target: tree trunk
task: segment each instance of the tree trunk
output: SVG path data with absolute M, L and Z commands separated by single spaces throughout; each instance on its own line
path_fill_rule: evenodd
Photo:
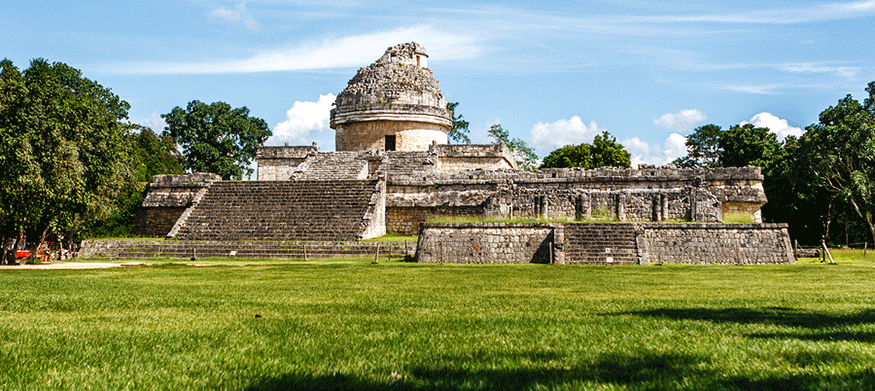
M 5 264 L 6 264 L 7 246 L 7 239 L 5 235 L 1 235 L 3 236 L 0 236 L 0 245 L 2 245 L 2 250 L 0 250 L 0 265 Z
M 31 253 L 30 258 L 31 259 L 42 256 L 42 247 L 45 242 L 46 237 L 48 232 L 50 231 L 50 227 L 46 227 L 42 232 L 38 243 L 34 251 Z M 51 256 L 51 249 L 48 249 L 49 258 Z M 42 259 L 40 259 L 40 263 L 42 263 Z
M 875 225 L 873 225 L 873 217 L 871 211 L 868 210 L 864 212 L 860 209 L 856 201 L 853 197 L 849 197 L 849 200 L 858 216 L 862 218 L 866 223 L 870 231 L 870 238 L 875 242 Z
M 16 264 L 17 262 L 16 255 L 19 244 L 24 236 L 23 228 L 20 228 L 18 235 L 14 243 L 13 248 L 10 255 L 9 256 L 8 260 L 10 261 L 9 264 Z

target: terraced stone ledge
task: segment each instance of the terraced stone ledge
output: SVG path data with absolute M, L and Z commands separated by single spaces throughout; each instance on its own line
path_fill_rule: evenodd
M 85 258 L 122 259 L 138 259 L 164 257 L 184 259 L 214 257 L 269 258 L 287 259 L 353 257 L 375 256 L 379 246 L 380 259 L 391 258 L 402 258 L 415 252 L 416 242 L 312 241 L 244 241 L 178 240 L 83 240 L 80 257 Z

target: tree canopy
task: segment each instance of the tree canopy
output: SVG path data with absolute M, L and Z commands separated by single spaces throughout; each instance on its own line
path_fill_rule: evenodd
M 224 102 L 216 102 L 209 105 L 196 100 L 188 103 L 186 110 L 176 106 L 170 113 L 162 115 L 167 124 L 163 134 L 168 135 L 181 146 L 186 168 L 195 172 L 208 172 L 218 174 L 225 180 L 233 179 L 240 180 L 254 171 L 249 167 L 256 154 L 256 148 L 264 142 L 272 133 L 264 119 L 249 116 L 248 107 L 234 108 Z
M 28 68 L 22 72 L 5 58 L 0 64 L 0 173 L 0 235 L 4 240 L 36 233 L 42 240 L 50 231 L 60 232 L 72 227 L 84 214 L 90 217 L 105 215 L 123 183 L 127 170 L 126 163 L 127 153 L 124 138 L 129 126 L 123 122 L 127 117 L 128 103 L 97 83 L 82 76 L 81 72 L 63 63 L 50 63 L 43 59 L 33 60 Z
M 867 226 L 871 239 L 875 242 L 875 223 L 872 218 L 875 211 L 875 82 L 870 82 L 866 89 L 869 96 L 862 104 L 849 95 L 838 101 L 837 106 L 831 106 L 820 114 L 818 123 L 809 126 L 799 140 L 797 153 L 805 158 L 799 160 L 801 165 L 807 169 L 813 182 L 816 186 L 825 190 L 833 197 L 830 202 L 847 202 Z
M 119 194 L 112 202 L 112 206 L 107 217 L 93 219 L 82 229 L 89 235 L 100 237 L 110 236 L 115 237 L 129 235 L 133 226 L 133 221 L 144 199 L 144 190 L 147 182 L 151 180 L 152 176 L 162 174 L 184 174 L 183 159 L 172 139 L 165 135 L 156 135 L 152 129 L 135 124 L 133 128 L 125 137 L 125 141 L 129 150 L 129 155 L 127 164 L 131 172 L 124 182 L 124 185 Z
M 589 169 L 600 167 L 614 167 L 627 168 L 631 167 L 631 156 L 629 152 L 625 150 L 624 146 L 618 143 L 615 138 L 606 131 L 601 134 L 596 135 L 592 144 L 583 143 L 578 145 L 568 145 L 555 150 L 545 157 L 540 168 L 563 168 L 578 167 Z
M 516 138 L 511 139 L 508 131 L 504 130 L 500 124 L 493 124 L 488 131 L 489 136 L 493 138 L 496 143 L 502 143 L 506 145 L 515 156 L 516 163 L 519 168 L 528 171 L 532 171 L 536 169 L 538 164 L 538 156 L 523 140 Z
M 452 128 L 448 133 L 448 137 L 450 141 L 454 141 L 459 143 L 466 142 L 470 142 L 469 133 L 469 122 L 465 120 L 461 114 L 456 114 L 455 110 L 459 103 L 457 102 L 447 102 L 447 110 L 449 111 L 452 118 Z
M 685 157 L 677 159 L 674 163 L 681 167 L 692 167 L 696 166 L 703 167 L 708 167 L 717 166 L 722 152 L 719 146 L 719 138 L 722 133 L 720 125 L 708 124 L 696 128 L 686 139 L 685 145 L 689 154 Z

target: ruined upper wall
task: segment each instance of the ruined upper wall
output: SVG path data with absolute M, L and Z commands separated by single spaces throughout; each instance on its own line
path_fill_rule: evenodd
M 257 148 L 256 153 L 257 175 L 257 180 L 288 180 L 296 170 L 298 166 L 306 160 L 308 156 L 312 156 L 319 153 L 320 149 L 318 145 L 314 142 L 311 146 L 262 146 Z
M 173 208 L 188 207 L 191 203 L 197 193 L 202 189 L 208 187 L 211 182 L 221 181 L 220 175 L 209 173 L 193 173 L 186 175 L 157 175 L 153 176 L 151 182 L 147 184 L 147 194 L 142 204 L 144 208 Z
M 590 170 L 575 168 L 562 168 L 546 169 L 530 172 L 515 170 L 497 170 L 493 171 L 475 170 L 449 174 L 441 173 L 433 173 L 427 176 L 419 175 L 390 175 L 389 186 L 402 187 L 427 188 L 434 185 L 445 186 L 450 185 L 474 187 L 500 183 L 512 183 L 522 188 L 561 189 L 590 189 L 613 190 L 660 189 L 678 188 L 687 186 L 707 188 L 720 202 L 741 202 L 765 204 L 767 201 L 762 184 L 763 177 L 759 167 L 695 168 L 648 167 L 636 169 L 624 169 L 604 167 Z
M 337 130 L 337 125 L 353 122 L 380 120 L 404 120 L 439 124 L 449 129 L 453 121 L 446 107 L 447 103 L 432 72 L 425 67 L 427 56 L 423 47 L 415 43 L 407 43 L 390 47 L 375 63 L 360 69 L 349 82 L 347 87 L 336 98 L 335 107 L 331 112 L 331 127 Z
M 256 159 L 259 161 L 266 159 L 304 159 L 312 152 L 319 152 L 320 150 L 319 146 L 314 142 L 312 145 L 296 146 L 289 146 L 288 144 L 284 146 L 259 146 L 256 150 Z

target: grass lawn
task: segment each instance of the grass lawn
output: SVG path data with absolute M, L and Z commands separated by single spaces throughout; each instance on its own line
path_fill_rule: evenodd
M 202 268 L 163 260 L 147 266 L 94 270 L 5 270 L 0 273 L 0 390 L 33 389 L 428 390 L 588 389 L 714 390 L 719 389 L 834 390 L 873 389 L 875 378 L 875 253 L 865 259 L 836 251 L 839 265 L 828 266 L 809 259 L 787 266 L 603 266 L 495 265 L 425 265 L 391 262 L 370 265 L 370 259 L 319 262 L 214 260 Z

